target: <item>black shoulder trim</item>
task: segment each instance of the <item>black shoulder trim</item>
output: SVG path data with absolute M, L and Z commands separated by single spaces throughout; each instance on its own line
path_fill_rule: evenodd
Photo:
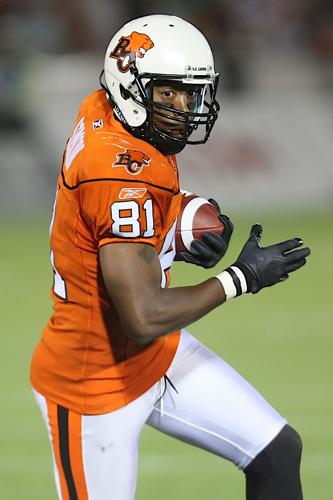
M 99 178 L 89 179 L 82 181 L 78 182 L 76 185 L 72 186 L 68 185 L 65 179 L 63 168 L 61 172 L 64 187 L 65 187 L 70 190 L 74 190 L 78 188 L 82 185 L 87 183 L 105 181 L 117 181 L 129 183 L 140 183 L 146 185 L 152 186 L 153 187 L 170 193 L 174 195 L 178 194 L 179 192 L 179 188 L 177 191 L 161 186 L 141 180 L 128 179 L 118 178 L 108 178 L 110 177 L 103 178 Z

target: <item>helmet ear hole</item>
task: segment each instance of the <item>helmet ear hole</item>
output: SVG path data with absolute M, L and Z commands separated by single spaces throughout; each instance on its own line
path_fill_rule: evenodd
M 127 100 L 131 98 L 131 93 L 120 84 L 120 91 L 121 95 L 125 101 L 126 100 Z

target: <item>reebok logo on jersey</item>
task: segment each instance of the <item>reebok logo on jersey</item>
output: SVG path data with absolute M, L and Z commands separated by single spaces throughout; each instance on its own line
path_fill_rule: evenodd
M 112 165 L 112 167 L 124 167 L 129 174 L 135 175 L 139 174 L 143 167 L 148 166 L 151 160 L 151 158 L 146 154 L 139 150 L 129 149 L 125 149 L 125 151 L 117 154 L 115 162 Z
M 147 191 L 147 188 L 122 188 L 119 194 L 119 199 L 127 199 L 142 198 Z
M 97 119 L 92 122 L 92 126 L 93 130 L 99 129 L 104 127 L 103 119 Z
M 148 35 L 134 31 L 130 35 L 121 37 L 118 43 L 108 56 L 117 60 L 117 64 L 118 70 L 125 74 L 130 68 L 130 63 L 134 62 L 136 57 L 143 58 L 148 50 L 152 49 L 155 45 Z M 131 59 L 134 58 L 134 61 Z

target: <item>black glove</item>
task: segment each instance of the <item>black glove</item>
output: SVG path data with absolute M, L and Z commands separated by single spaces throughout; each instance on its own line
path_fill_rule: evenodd
M 262 233 L 262 226 L 259 224 L 254 224 L 251 229 L 250 236 L 234 265 L 224 271 L 230 275 L 225 282 L 225 276 L 221 279 L 222 274 L 218 276 L 224 286 L 225 283 L 228 290 L 226 292 L 227 299 L 245 292 L 256 293 L 263 288 L 271 286 L 288 279 L 288 274 L 298 269 L 306 263 L 306 258 L 310 253 L 310 249 L 306 247 L 299 249 L 304 243 L 300 238 L 295 238 L 288 240 L 263 248 L 259 246 Z M 228 282 L 231 276 L 236 292 L 232 292 L 232 287 L 228 289 Z
M 202 240 L 194 239 L 191 243 L 190 252 L 181 252 L 182 259 L 186 262 L 206 268 L 210 268 L 216 265 L 225 254 L 227 250 L 234 227 L 230 219 L 225 215 L 221 214 L 220 208 L 217 202 L 213 199 L 207 200 L 216 208 L 219 213 L 219 218 L 225 226 L 224 230 L 221 236 L 211 232 L 203 233 Z

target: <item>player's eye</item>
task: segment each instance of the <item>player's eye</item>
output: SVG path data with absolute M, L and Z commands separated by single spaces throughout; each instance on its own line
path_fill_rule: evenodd
M 173 93 L 173 92 L 169 90 L 165 90 L 164 92 L 163 90 L 163 95 L 167 98 L 168 98 L 172 97 Z

